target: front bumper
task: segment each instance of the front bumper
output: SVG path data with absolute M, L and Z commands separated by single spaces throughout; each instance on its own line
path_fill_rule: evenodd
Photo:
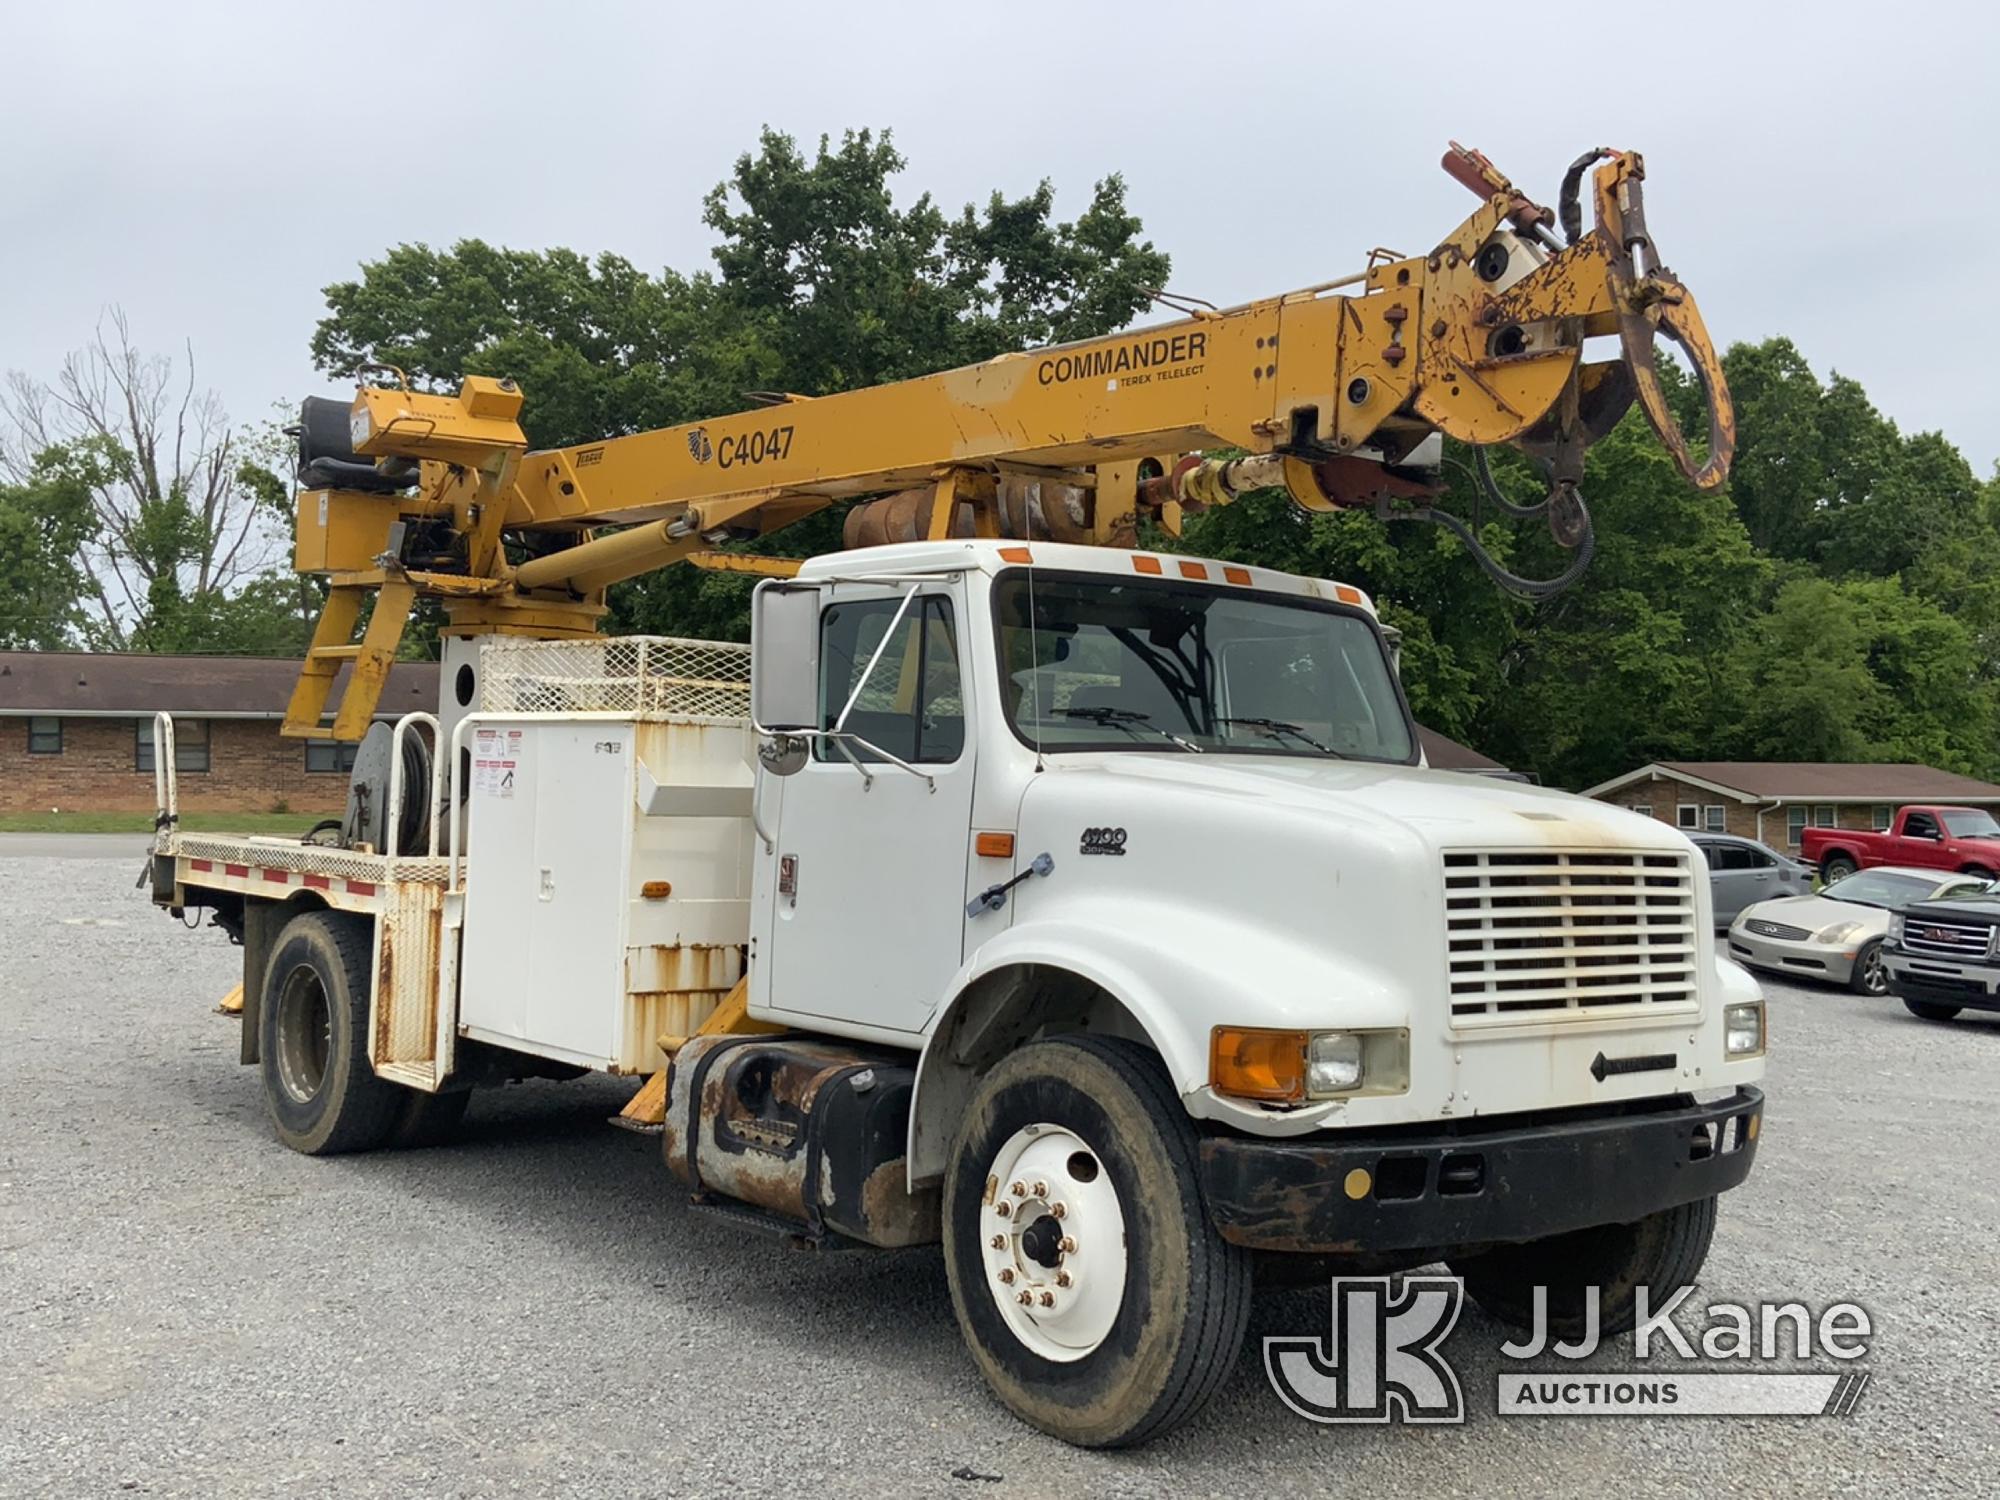
M 1971 1009 L 2000 1010 L 2000 968 L 1918 956 L 1887 948 L 1883 957 L 1891 992 L 1899 998 Z
M 1727 936 L 1728 957 L 1745 966 L 1795 977 L 1813 978 L 1844 984 L 1851 979 L 1860 943 L 1844 948 L 1812 940 L 1785 940 L 1757 935 L 1739 927 L 1731 927 Z
M 1529 1124 L 1503 1117 L 1407 1131 L 1360 1132 L 1302 1142 L 1216 1134 L 1201 1142 L 1201 1171 L 1210 1215 L 1224 1238 L 1246 1248 L 1295 1253 L 1379 1252 L 1529 1241 L 1601 1224 L 1631 1222 L 1664 1209 L 1720 1193 L 1743 1182 L 1753 1163 L 1763 1101 L 1761 1090 L 1745 1085 L 1725 1100 L 1610 1115 L 1573 1113 Z

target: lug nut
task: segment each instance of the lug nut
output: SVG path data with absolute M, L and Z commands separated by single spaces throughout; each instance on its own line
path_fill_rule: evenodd
M 1004 1200 L 997 1203 L 994 1210 L 998 1216 L 1005 1218 L 1011 1216 L 1011 1205 Z
M 1016 1272 L 1010 1268 L 1002 1268 L 998 1273 L 998 1279 L 1003 1284 L 1010 1284 L 1014 1281 Z
M 1068 1271 L 1058 1271 L 1055 1277 L 1056 1286 L 1063 1288 L 1070 1287 L 1073 1279 Z
M 1017 1180 L 1011 1186 L 1010 1191 L 1017 1198 L 1026 1196 L 1026 1187 L 1022 1182 Z
M 1046 1308 L 1054 1306 L 1056 1300 L 1052 1292 L 1045 1291 L 1040 1294 L 1039 1299 L 1040 1305 Z
M 1007 1242 L 1005 1234 L 997 1234 L 992 1237 L 990 1244 L 993 1249 L 1005 1249 Z
M 1063 1219 L 1066 1215 L 1066 1205 L 1060 1201 L 1049 1205 L 1049 1214 L 1056 1219 Z
M 1038 1181 L 1033 1184 L 1032 1190 L 1032 1195 L 1038 1198 L 1045 1198 L 1048 1192 L 1047 1183 Z
M 1017 1295 L 1017 1300 L 1020 1305 L 1027 1306 L 1031 1306 L 1034 1301 L 1034 1294 L 1028 1291 L 1024 1290 Z
M 1059 1242 L 1058 1248 L 1060 1252 L 1067 1254 L 1074 1253 L 1077 1248 L 1077 1243 L 1073 1236 L 1063 1236 Z

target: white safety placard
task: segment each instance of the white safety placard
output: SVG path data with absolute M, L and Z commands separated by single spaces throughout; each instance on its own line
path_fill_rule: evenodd
M 479 795 L 512 799 L 517 782 L 524 769 L 524 736 L 522 730 L 496 727 L 477 727 L 474 731 L 472 786 Z

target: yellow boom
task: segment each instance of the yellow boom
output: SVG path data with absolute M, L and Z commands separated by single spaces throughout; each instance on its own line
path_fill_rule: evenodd
M 751 411 L 575 447 L 529 453 L 518 419 L 523 395 L 510 380 L 471 376 L 453 396 L 371 385 L 356 392 L 342 442 L 304 424 L 297 568 L 328 573 L 332 589 L 283 727 L 288 735 L 316 735 L 341 662 L 356 663 L 331 733 L 352 740 L 365 732 L 415 597 L 440 597 L 454 633 L 593 634 L 608 585 L 679 560 L 748 571 L 789 571 L 792 564 L 715 551 L 724 542 L 767 534 L 838 501 L 866 500 L 847 514 L 849 545 L 970 533 L 1133 545 L 1142 513 L 1178 532 L 1182 511 L 1278 483 L 1307 510 L 1355 506 L 1434 519 L 1424 444 L 1439 433 L 1476 445 L 1514 444 L 1550 471 L 1549 524 L 1566 547 L 1589 536 L 1577 489 L 1584 451 L 1637 399 L 1690 483 L 1710 489 L 1725 479 L 1735 435 L 1720 364 L 1690 294 L 1656 259 L 1643 217 L 1643 164 L 1637 153 L 1590 152 L 1570 168 L 1556 215 L 1523 196 L 1482 156 L 1454 145 L 1443 165 L 1485 201 L 1427 255 L 1371 254 L 1367 268 L 1343 279 L 1226 310 L 1199 309 L 1180 321 L 837 395 L 775 398 Z M 1697 463 L 1667 407 L 1652 360 L 1659 333 L 1681 343 L 1708 395 L 1707 454 Z M 1616 335 L 1624 358 L 1584 364 L 1584 339 Z M 1582 230 L 1581 177 L 1592 168 L 1593 228 Z M 360 642 L 351 639 L 369 592 L 379 596 Z M 509 562 L 503 539 L 531 555 Z M 1218 447 L 1245 457 L 1203 458 Z

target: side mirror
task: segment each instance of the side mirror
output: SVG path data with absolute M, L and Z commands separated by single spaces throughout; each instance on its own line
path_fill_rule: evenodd
M 751 700 L 753 727 L 763 735 L 818 728 L 820 588 L 788 581 L 768 580 L 759 584 L 753 594 Z

